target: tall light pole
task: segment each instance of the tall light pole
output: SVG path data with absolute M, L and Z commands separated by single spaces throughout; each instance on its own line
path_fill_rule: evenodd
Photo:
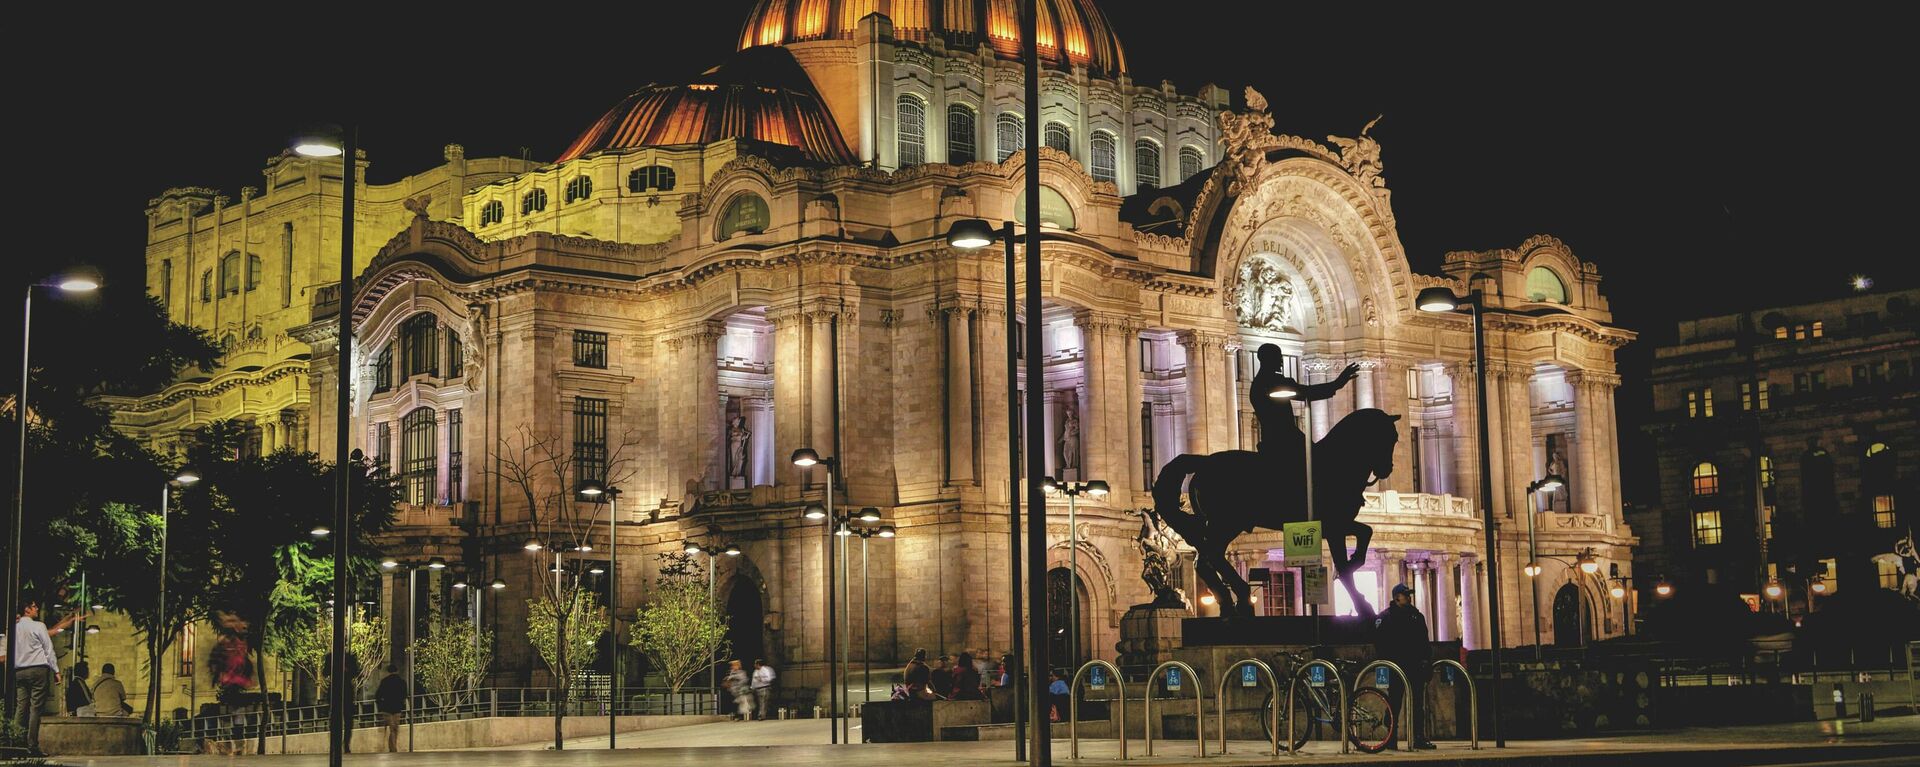
M 23 312 L 21 382 L 15 410 L 18 426 L 17 479 L 12 519 L 8 527 L 6 571 L 7 592 L 6 619 L 11 620 L 18 615 L 22 581 L 20 573 L 20 551 L 24 513 L 27 442 L 29 411 L 30 346 L 33 292 L 37 288 L 52 288 L 71 293 L 86 293 L 98 289 L 101 278 L 90 270 L 77 270 L 73 273 L 30 284 L 25 288 Z M 11 671 L 3 673 L 4 700 L 12 707 L 14 699 L 14 680 Z M 8 658 L 18 658 L 10 623 L 8 624 Z
M 351 376 L 353 260 L 354 212 L 357 168 L 356 127 L 325 126 L 296 137 L 292 150 L 305 157 L 343 157 L 341 227 L 337 319 L 335 506 L 333 529 L 341 532 L 334 542 L 334 591 L 336 599 L 351 600 L 349 564 L 352 523 L 349 497 Z M 346 739 L 351 737 L 350 685 L 338 683 L 347 678 L 348 665 L 346 655 L 347 610 L 335 610 L 333 618 L 332 651 L 329 722 L 329 767 L 340 767 Z
M 1552 492 L 1564 486 L 1566 480 L 1558 474 L 1551 474 L 1528 484 L 1527 491 L 1529 501 L 1526 513 L 1530 562 L 1526 565 L 1525 573 L 1530 579 L 1530 583 L 1534 640 L 1534 657 L 1537 662 L 1541 657 L 1541 623 L 1539 607 L 1539 590 L 1536 576 L 1539 571 L 1538 565 L 1533 561 L 1538 559 L 1535 516 L 1536 511 L 1533 499 L 1537 492 Z
M 617 544 L 618 532 L 617 499 L 622 490 L 598 480 L 588 479 L 579 484 L 578 493 L 597 501 L 604 497 L 609 503 L 609 547 L 608 580 L 609 647 L 611 670 L 609 686 L 610 701 L 608 717 L 609 750 L 617 749 L 617 714 L 620 701 L 621 669 L 618 636 L 618 598 Z
M 158 631 L 170 633 L 171 627 L 167 622 L 165 610 L 168 575 L 167 560 L 169 547 L 168 542 L 168 529 L 170 500 L 174 489 L 191 486 L 200 480 L 200 472 L 189 467 L 184 467 L 175 472 L 174 478 L 163 484 L 160 521 L 161 525 L 160 548 L 158 560 L 159 566 L 155 626 Z M 161 717 L 159 703 L 161 661 L 156 657 L 150 660 L 149 679 L 149 708 L 154 712 L 152 725 L 157 727 Z
M 1031 582 L 1028 589 L 1028 677 L 1031 706 L 1046 699 L 1049 662 L 1046 643 L 1049 630 L 1044 583 L 1047 537 L 1044 489 L 1032 480 L 1045 475 L 1043 426 L 1044 402 L 1043 371 L 1026 389 L 1026 437 L 1028 529 L 1027 554 Z M 1041 186 L 1040 179 L 1040 70 L 1037 44 L 1038 26 L 1038 0 L 1024 0 L 1020 35 L 1023 61 L 1024 161 L 1024 184 L 1027 203 L 1025 278 L 1026 347 L 1037 355 L 1043 347 Z M 1033 767 L 1051 767 L 1050 727 L 1047 717 L 1033 716 L 1029 755 Z
M 730 543 L 718 547 L 701 545 L 691 540 L 683 541 L 683 552 L 688 555 L 705 554 L 707 558 L 707 594 L 710 606 L 716 604 L 716 559 L 718 555 L 737 556 L 742 552 L 737 545 Z M 709 672 L 709 693 L 718 701 L 717 662 L 710 658 L 707 665 Z
M 1493 496 L 1484 330 L 1485 296 L 1479 288 L 1472 288 L 1466 298 L 1458 297 L 1449 288 L 1436 286 L 1424 289 L 1416 296 L 1416 307 L 1423 312 L 1450 312 L 1464 308 L 1471 312 L 1477 396 L 1478 448 L 1480 467 L 1479 489 L 1485 529 L 1489 615 L 1492 684 L 1489 691 L 1496 748 L 1505 748 L 1499 697 L 1503 671 L 1501 665 L 1500 577 Z M 1469 285 L 1476 284 L 1482 274 L 1469 277 Z
M 1043 489 L 1066 496 L 1068 500 L 1068 530 L 1070 582 L 1068 590 L 1069 616 L 1067 651 L 1072 665 L 1076 666 L 1081 662 L 1078 605 L 1078 592 L 1080 581 L 1078 577 L 1077 560 L 1079 538 L 1077 528 L 1077 498 L 1082 494 L 1097 497 L 1104 497 L 1111 491 L 1108 483 L 1102 480 L 1080 481 L 1063 481 L 1048 477 L 1043 481 Z
M 877 536 L 887 540 L 895 537 L 895 528 L 890 525 L 879 525 L 868 523 L 851 528 L 851 533 L 861 538 L 861 566 L 863 621 L 863 677 L 864 703 L 872 703 L 871 668 L 871 611 L 868 554 L 868 539 Z M 865 519 L 870 515 L 876 522 L 879 518 L 878 510 L 871 506 L 862 510 L 861 518 Z
M 441 557 L 433 557 L 424 564 L 412 563 L 402 563 L 392 558 L 383 559 L 380 564 L 382 568 L 390 571 L 404 566 L 406 570 L 408 591 L 407 604 L 406 648 L 405 653 L 406 667 L 408 740 L 409 752 L 414 751 L 414 736 L 415 718 L 413 710 L 417 693 L 416 684 L 415 636 L 418 624 L 416 575 L 422 568 L 437 571 L 447 569 L 447 563 Z
M 837 744 L 842 742 L 839 706 L 842 702 L 839 687 L 839 663 L 834 649 L 838 644 L 837 621 L 837 608 L 833 546 L 835 527 L 833 511 L 835 472 L 838 467 L 836 458 L 822 457 L 813 448 L 803 447 L 792 452 L 790 459 L 795 466 L 805 469 L 819 464 L 826 470 L 825 508 L 812 505 L 806 506 L 805 517 L 810 520 L 828 520 L 823 529 L 823 551 L 825 598 L 828 614 L 826 655 L 828 660 L 827 681 L 829 697 L 830 743 Z

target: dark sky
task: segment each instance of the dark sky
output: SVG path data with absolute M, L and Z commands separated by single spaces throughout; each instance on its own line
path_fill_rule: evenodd
M 1355 133 L 1374 116 L 1401 237 L 1416 270 L 1434 272 L 1446 250 L 1510 247 L 1536 232 L 1556 235 L 1599 268 L 1618 323 L 1657 343 L 1679 318 L 1838 294 L 1851 273 L 1871 274 L 1884 286 L 1913 283 L 1912 248 L 1903 229 L 1912 195 L 1894 185 L 1913 176 L 1916 156 L 1901 114 L 1911 101 L 1913 60 L 1901 23 L 1862 9 L 1814 14 L 1803 7 L 1670 4 L 1551 16 L 1539 6 L 1516 10 L 1355 12 L 1353 5 L 1227 0 L 1101 2 L 1123 41 L 1136 82 L 1171 79 L 1185 92 L 1209 80 L 1235 92 L 1250 84 L 1268 96 L 1278 130 L 1318 139 Z M 114 10 L 71 3 L 18 20 L 7 55 L 13 88 L 11 230 L 10 282 L 68 260 L 87 259 L 137 282 L 146 201 L 170 186 L 208 185 L 236 197 L 299 124 L 314 119 L 359 122 L 376 183 L 433 167 L 445 142 L 463 143 L 471 157 L 520 152 L 550 160 L 601 112 L 633 88 L 705 70 L 731 51 L 752 0 L 706 0 L 582 6 L 435 4 L 443 13 L 411 15 L 394 4 L 362 14 L 346 34 L 314 23 L 312 8 L 259 3 L 216 14 L 211 5 Z M 1641 342 L 1624 353 L 1623 420 L 1637 424 L 1644 406 L 1634 392 L 1653 343 Z

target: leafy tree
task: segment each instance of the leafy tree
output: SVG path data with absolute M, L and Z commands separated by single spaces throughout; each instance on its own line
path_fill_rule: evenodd
M 391 653 L 391 636 L 386 619 L 377 616 L 359 618 L 349 623 L 347 649 L 360 670 L 355 680 L 356 690 L 365 688 L 382 675 Z
M 556 610 L 553 602 L 544 597 L 529 600 L 528 640 L 555 677 L 571 680 L 593 657 L 598 638 L 608 629 L 607 613 L 592 592 L 576 588 L 570 595 L 573 605 L 563 610 Z M 568 615 L 564 648 L 558 640 L 561 614 Z
M 668 684 L 676 694 L 688 682 L 707 668 L 714 658 L 728 651 L 727 618 L 702 584 L 683 578 L 668 578 L 657 585 L 648 603 L 640 609 L 631 640 L 632 646 L 648 655 L 665 675 Z
M 479 629 L 465 621 L 445 621 L 427 636 L 416 639 L 412 647 L 415 669 L 428 694 L 444 709 L 457 701 L 460 693 L 477 688 L 492 659 L 494 639 L 491 630 Z

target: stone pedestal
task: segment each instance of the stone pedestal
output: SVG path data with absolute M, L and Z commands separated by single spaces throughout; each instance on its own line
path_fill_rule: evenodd
M 1150 670 L 1161 663 L 1173 659 L 1173 653 L 1182 643 L 1182 621 L 1192 616 L 1188 610 L 1176 608 L 1159 608 L 1148 606 L 1134 606 L 1123 615 L 1120 626 L 1119 665 L 1126 669 Z

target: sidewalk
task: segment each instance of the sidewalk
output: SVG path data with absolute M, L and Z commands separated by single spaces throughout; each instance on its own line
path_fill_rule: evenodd
M 1704 767 L 1911 756 L 1920 762 L 1920 716 L 1903 716 L 1866 723 L 1832 721 L 1680 731 L 1551 741 L 1512 741 L 1502 750 L 1485 741 L 1480 750 L 1470 750 L 1465 742 L 1441 742 L 1439 751 L 1341 755 L 1328 743 L 1313 743 L 1298 756 L 1272 756 L 1267 742 L 1233 741 L 1226 756 L 1213 755 L 1196 761 L 1192 741 L 1157 741 L 1155 757 L 1143 757 L 1143 741 L 1131 741 L 1129 763 L 1151 767 L 1201 764 L 1240 767 L 1366 763 L 1398 761 L 1437 767 L 1445 765 L 1610 765 L 1684 762 L 1689 767 Z M 637 762 L 652 767 L 709 767 L 718 761 L 794 767 L 897 767 L 904 764 L 1004 767 L 1014 765 L 1011 742 L 970 742 L 828 745 L 826 723 L 814 720 L 706 724 L 620 736 L 620 750 L 607 750 L 605 736 L 568 741 L 568 751 L 553 752 L 540 743 L 505 749 L 389 754 L 351 754 L 345 762 L 373 767 L 629 767 Z M 75 767 L 326 767 L 326 754 L 274 756 L 52 757 L 47 763 Z M 1082 741 L 1080 761 L 1068 759 L 1068 742 L 1062 738 L 1053 744 L 1056 763 L 1112 766 L 1117 760 L 1117 744 L 1111 741 Z M 1669 755 L 1657 763 L 1648 758 L 1656 754 Z

